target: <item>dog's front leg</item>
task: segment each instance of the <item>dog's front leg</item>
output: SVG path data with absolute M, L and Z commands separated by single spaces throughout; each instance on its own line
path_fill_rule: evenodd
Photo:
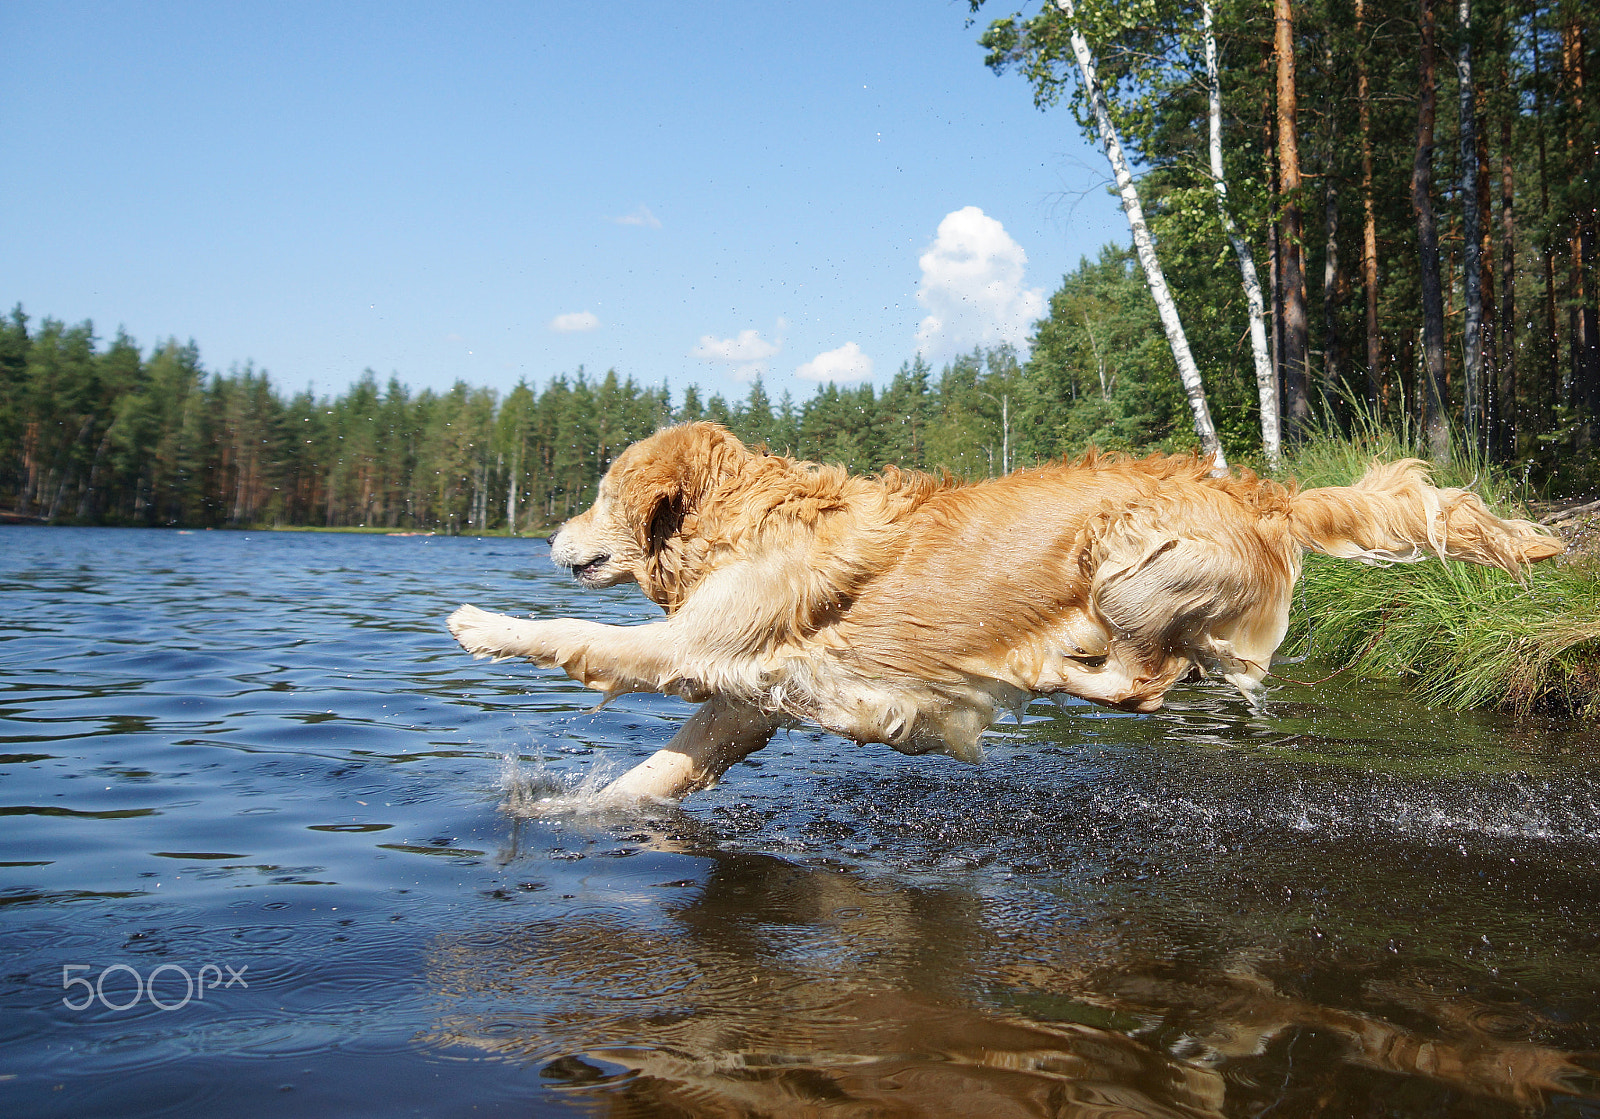
M 673 654 L 674 644 L 664 622 L 635 626 L 614 626 L 574 619 L 531 620 L 493 613 L 468 605 L 453 612 L 447 623 L 453 636 L 468 652 L 497 659 L 525 658 L 546 667 L 560 667 L 581 684 L 612 695 L 638 691 L 667 692 L 697 699 L 705 695 L 705 687 L 686 677 Z
M 634 803 L 645 800 L 677 800 L 714 784 L 731 765 L 766 746 L 785 718 L 720 694 L 707 700 L 664 747 L 607 786 L 600 795 L 605 800 L 620 803 Z

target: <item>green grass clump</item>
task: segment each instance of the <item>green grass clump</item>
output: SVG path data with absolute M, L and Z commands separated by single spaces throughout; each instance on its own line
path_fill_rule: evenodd
M 1587 715 L 1600 714 L 1600 581 L 1591 565 L 1542 565 L 1530 571 L 1525 585 L 1497 570 L 1449 561 L 1380 569 L 1320 556 L 1310 556 L 1300 585 L 1285 651 L 1326 658 L 1362 674 L 1413 679 L 1428 700 L 1456 709 L 1498 707 L 1524 712 L 1547 707 Z
M 1315 555 L 1307 557 L 1284 652 L 1325 658 L 1362 675 L 1411 679 L 1428 701 L 1459 710 L 1496 707 L 1521 712 L 1547 708 L 1587 716 L 1600 715 L 1600 566 L 1589 556 L 1564 557 L 1530 567 L 1521 581 L 1496 569 L 1462 563 L 1433 561 L 1381 568 Z M 1417 456 L 1397 435 L 1367 431 L 1348 438 L 1320 434 L 1299 447 L 1285 470 L 1305 487 L 1350 484 L 1374 461 Z M 1502 473 L 1469 460 L 1435 472 L 1435 484 L 1474 490 L 1501 516 L 1528 516 L 1514 496 L 1516 485 Z

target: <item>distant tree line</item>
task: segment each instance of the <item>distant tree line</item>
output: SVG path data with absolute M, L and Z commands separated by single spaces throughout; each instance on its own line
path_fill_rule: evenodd
M 557 375 L 540 388 L 521 382 L 505 394 L 459 382 L 445 392 L 414 391 L 392 376 L 382 383 L 369 369 L 338 396 L 280 392 L 265 372 L 247 364 L 224 373 L 206 371 L 194 343 L 163 342 L 147 354 L 123 332 L 102 346 L 89 322 L 73 326 L 47 318 L 34 327 L 19 306 L 0 325 L 0 510 L 8 519 L 63 524 L 364 527 L 462 532 L 531 532 L 564 520 L 591 502 L 597 481 L 624 446 L 667 423 L 701 419 L 721 421 L 752 444 L 869 471 L 890 463 L 984 477 L 1056 451 L 1056 440 L 1030 436 L 1031 412 L 1047 406 L 1009 347 L 973 351 L 935 373 L 920 358 L 901 367 L 887 387 L 823 385 L 808 401 L 771 400 L 759 378 L 733 401 L 689 385 L 680 396 L 615 373 Z M 1168 422 L 1150 415 L 1142 426 L 1108 418 L 1104 433 L 1114 442 L 1144 441 Z

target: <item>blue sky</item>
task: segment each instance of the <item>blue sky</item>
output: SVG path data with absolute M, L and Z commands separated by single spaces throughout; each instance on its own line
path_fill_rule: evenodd
M 502 390 L 579 368 L 742 396 L 752 375 L 803 400 L 821 379 L 885 382 L 920 349 L 936 365 L 975 344 L 1021 339 L 1066 271 L 1107 241 L 1128 239 L 1101 156 L 1083 140 L 1065 107 L 1038 112 L 1022 77 L 988 72 L 964 2 L 588 4 L 7 3 L 0 4 L 3 234 L 0 238 L 0 303 L 72 322 L 92 318 L 102 338 L 123 327 L 146 349 L 167 336 L 196 341 L 208 369 L 252 361 L 284 388 L 339 392 L 367 367 L 421 389 L 465 381 Z

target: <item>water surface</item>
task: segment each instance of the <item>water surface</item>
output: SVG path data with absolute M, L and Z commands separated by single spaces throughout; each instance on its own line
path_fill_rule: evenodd
M 547 566 L 542 542 L 415 537 L 3 528 L 0 542 L 0 1097 L 5 1115 L 375 1115 L 1600 1116 L 1600 749 L 1584 727 L 1430 711 L 1402 690 L 1341 676 L 1311 689 L 1283 683 L 1259 715 L 1222 687 L 1186 686 L 1151 717 L 1041 704 L 989 735 L 984 766 L 860 747 L 804 727 L 787 733 L 682 808 L 618 815 L 583 810 L 582 782 L 637 762 L 668 738 L 689 707 L 661 697 L 629 697 L 593 714 L 593 693 L 529 665 L 474 663 L 448 639 L 442 620 L 456 604 L 637 623 L 656 613 L 635 591 L 585 594 Z

